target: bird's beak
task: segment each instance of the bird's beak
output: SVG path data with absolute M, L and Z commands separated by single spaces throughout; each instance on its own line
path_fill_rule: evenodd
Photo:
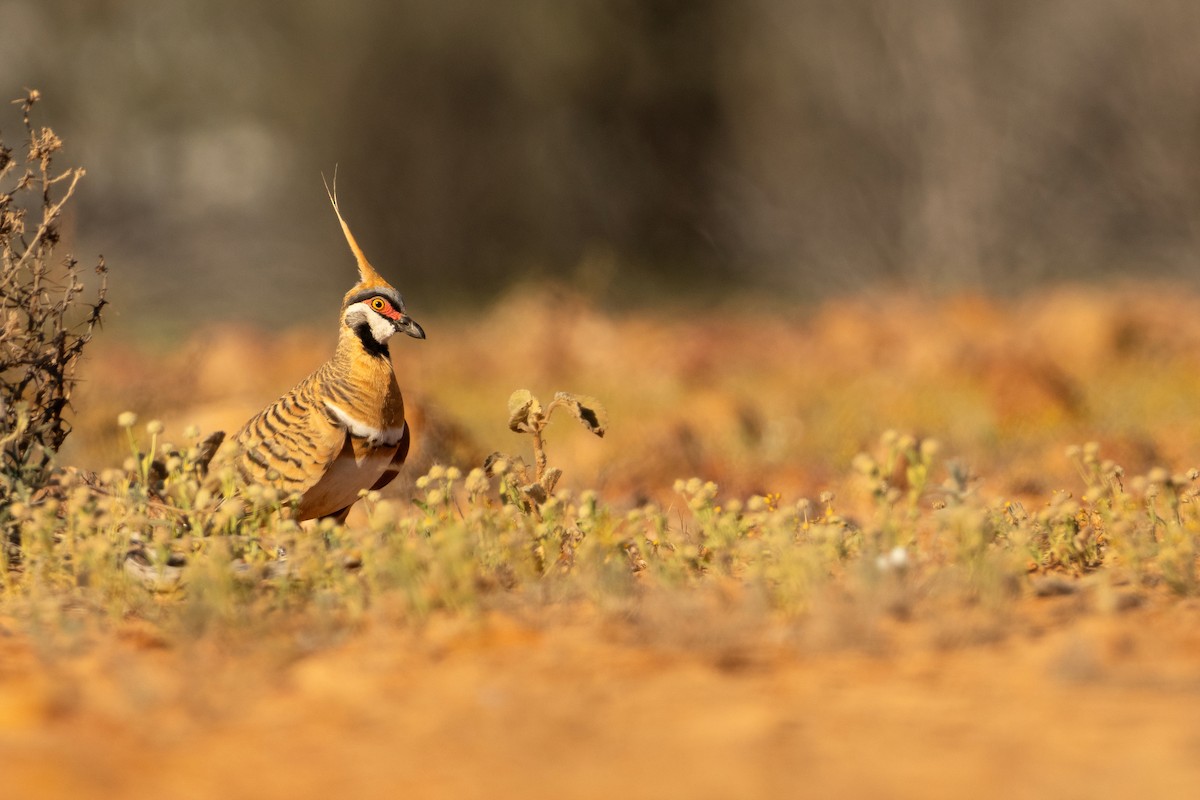
M 426 335 L 423 329 L 417 322 L 407 315 L 401 315 L 401 317 L 394 322 L 397 332 L 402 332 L 414 338 L 421 339 L 425 339 Z

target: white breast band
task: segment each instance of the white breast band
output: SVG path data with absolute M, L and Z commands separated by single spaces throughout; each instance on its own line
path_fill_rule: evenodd
M 365 438 L 373 444 L 382 445 L 394 445 L 400 442 L 406 430 L 406 421 L 398 428 L 380 429 L 366 424 L 356 419 L 334 403 L 325 400 L 325 406 L 342 426 L 354 437 Z

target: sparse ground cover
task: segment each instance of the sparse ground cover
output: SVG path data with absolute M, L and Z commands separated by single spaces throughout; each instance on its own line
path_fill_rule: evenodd
M 1200 299 L 1182 292 L 1062 289 L 1008 301 L 879 295 L 780 314 L 734 309 L 692 316 L 602 312 L 570 293 L 517 293 L 474 321 L 431 320 L 429 348 L 397 348 L 395 359 L 415 406 L 413 472 L 385 496 L 366 498 L 344 529 L 280 523 L 269 492 L 236 511 L 189 477 L 186 454 L 208 430 L 229 428 L 322 357 L 324 337 L 302 330 L 272 340 L 252 331 L 216 328 L 157 355 L 126 341 L 98 339 L 82 372 L 75 434 L 61 460 L 99 473 L 95 486 L 69 476 L 51 494 L 21 503 L 24 557 L 4 582 L 0 760 L 18 796 L 125 796 L 143 789 L 168 796 L 376 795 L 459 796 L 777 796 L 806 790 L 852 796 L 1067 795 L 1183 794 L 1200 779 L 1200 648 L 1195 503 Z M 476 470 L 494 449 L 534 462 L 527 435 L 509 432 L 505 399 L 519 385 L 545 398 L 561 387 L 591 394 L 608 406 L 609 426 L 600 440 L 564 417 L 546 428 L 548 459 L 564 476 L 535 515 L 503 500 L 515 463 L 491 476 Z M 138 452 L 159 451 L 171 476 L 156 486 Z

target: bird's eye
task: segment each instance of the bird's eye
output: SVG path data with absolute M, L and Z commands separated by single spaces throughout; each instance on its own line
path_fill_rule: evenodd
M 386 304 L 385 300 L 380 297 L 376 297 L 371 300 L 370 304 L 373 309 L 377 311 L 381 311 L 385 308 Z

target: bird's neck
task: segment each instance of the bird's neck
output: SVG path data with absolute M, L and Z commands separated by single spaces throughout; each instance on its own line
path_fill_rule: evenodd
M 333 358 L 333 361 L 357 373 L 370 374 L 393 374 L 393 369 L 389 350 L 386 343 L 380 344 L 372 335 L 368 326 L 364 325 L 356 327 L 342 326 Z
M 353 329 L 344 325 L 340 332 L 336 349 L 328 367 L 352 399 L 355 414 L 366 423 L 383 428 L 399 426 L 404 420 L 403 404 L 390 357 L 386 345 L 380 346 L 367 331 L 365 338 Z
M 378 357 L 390 363 L 390 354 L 387 341 L 380 343 L 375 337 L 369 324 L 363 322 L 352 326 L 343 325 L 339 345 L 340 346 L 348 333 L 357 341 L 362 350 L 366 355 Z

